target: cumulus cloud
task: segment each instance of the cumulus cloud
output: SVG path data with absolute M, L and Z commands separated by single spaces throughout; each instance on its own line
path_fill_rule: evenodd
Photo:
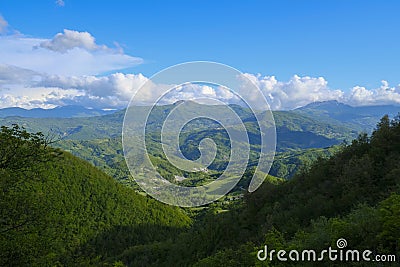
M 3 34 L 7 32 L 8 27 L 8 23 L 4 18 L 4 17 L 0 15 L 0 34 Z
M 1 108 L 8 107 L 14 107 L 33 108 L 37 107 L 46 108 L 51 108 L 59 105 L 53 102 L 63 99 L 72 98 L 84 94 L 84 93 L 74 89 L 68 89 L 66 90 L 57 88 L 47 87 L 33 87 L 33 88 L 28 85 L 14 84 L 10 84 L 6 87 L 0 85 L 0 104 Z
M 135 91 L 147 78 L 140 74 L 135 75 L 129 74 L 116 73 L 102 77 L 91 75 L 67 76 L 68 75 L 50 74 L 44 73 L 5 64 L 0 64 L 0 108 L 18 106 L 18 107 L 31 108 L 38 107 L 47 108 L 66 105 L 80 105 L 88 107 L 103 108 L 124 108 Z
M 351 89 L 350 94 L 346 100 L 350 104 L 358 106 L 367 105 L 375 105 L 396 104 L 400 104 L 400 85 L 394 87 L 390 87 L 387 81 L 382 80 L 382 85 L 378 88 L 370 90 L 364 87 L 360 86 L 356 86 Z
M 141 86 L 149 79 L 141 74 L 129 74 L 115 73 L 110 75 L 102 77 L 90 76 L 84 76 L 80 77 L 76 76 L 69 76 L 52 75 L 44 77 L 40 82 L 35 85 L 36 86 L 57 88 L 64 89 L 74 89 L 82 91 L 89 95 L 94 97 L 107 98 L 115 97 L 126 104 L 137 90 Z
M 64 31 L 61 37 L 54 37 L 52 40 L 32 38 L 19 35 L 5 36 L 0 36 L 0 64 L 14 65 L 20 68 L 29 69 L 36 72 L 68 76 L 97 75 L 106 72 L 115 71 L 139 65 L 144 61 L 140 58 L 121 53 L 119 49 L 112 49 L 105 46 L 96 44 L 94 40 L 90 34 L 74 32 L 66 36 Z
M 323 77 L 300 77 L 295 75 L 288 81 L 279 81 L 273 76 L 265 76 L 249 74 L 244 74 L 248 78 L 260 88 L 267 99 L 272 110 L 288 110 L 303 106 L 313 102 L 322 101 L 334 100 L 354 106 L 373 105 L 400 105 L 400 85 L 394 86 L 389 86 L 388 82 L 383 80 L 382 85 L 378 88 L 369 89 L 362 86 L 356 86 L 352 88 L 347 92 L 343 90 L 329 88 L 328 83 Z
M 66 6 L 65 5 L 65 2 L 62 0 L 56 0 L 56 2 L 55 2 L 57 6 L 62 7 Z
M 125 54 L 121 47 L 116 43 L 116 49 L 96 43 L 94 36 L 87 32 L 80 32 L 67 29 L 50 39 L 28 37 L 15 31 L 10 32 L 6 20 L 0 16 L 0 33 L 9 33 L 0 37 L 0 108 L 15 106 L 28 108 L 37 107 L 47 108 L 62 105 L 76 104 L 91 107 L 124 107 L 136 89 L 147 79 L 142 75 L 116 73 L 106 76 L 98 76 L 106 72 L 112 72 L 136 66 L 144 61 L 140 58 Z M 56 4 L 63 5 L 64 1 L 57 1 Z
M 69 76 L 40 74 L 31 71 L 10 66 L 0 65 L 0 84 L 4 89 L 0 93 L 0 107 L 18 106 L 27 108 L 36 107 L 50 107 L 66 105 L 80 105 L 88 107 L 103 108 L 125 108 L 128 104 L 130 100 L 137 92 L 140 87 L 146 83 L 147 87 L 137 95 L 139 100 L 144 104 L 152 103 L 157 100 L 164 90 L 174 88 L 174 85 L 154 84 L 146 77 L 141 74 L 130 74 L 116 73 L 100 77 L 91 75 L 89 76 Z M 180 87 L 165 96 L 159 103 L 162 104 L 170 104 L 182 99 L 189 100 L 194 100 L 200 97 L 206 97 L 217 98 L 223 101 L 232 102 L 237 97 L 227 89 L 220 86 L 213 86 L 201 84 L 189 84 Z
M 90 33 L 86 32 L 82 32 L 64 29 L 64 33 L 59 33 L 54 36 L 53 39 L 44 41 L 40 43 L 40 47 L 48 49 L 54 51 L 64 53 L 75 48 L 81 48 L 89 51 L 102 50 L 109 49 L 104 45 L 100 46 L 96 44 L 95 39 Z
M 15 66 L 0 64 L 0 85 L 15 84 L 28 84 L 40 78 L 40 75 L 32 70 L 20 68 Z
M 216 93 L 214 89 L 212 87 L 205 85 L 201 87 L 201 94 L 206 96 L 215 97 L 216 97 Z
M 204 103 L 210 103 L 215 104 L 216 102 L 210 100 L 217 99 L 222 102 L 233 103 L 238 101 L 235 95 L 230 92 L 227 88 L 204 83 L 190 83 L 177 86 L 169 85 L 165 85 L 161 86 L 161 89 L 171 89 L 159 100 L 158 104 L 171 104 L 181 100 L 190 100 L 199 102 Z M 154 90 L 160 89 L 160 85 L 153 85 Z
M 50 107 L 66 105 L 79 105 L 98 108 L 125 108 L 132 97 L 142 85 L 150 80 L 142 74 L 131 74 L 115 73 L 105 76 L 97 76 L 93 75 L 77 76 L 53 75 L 35 72 L 28 69 L 18 68 L 14 66 L 0 64 L 0 107 L 18 106 L 23 107 Z M 273 76 L 265 76 L 249 74 L 244 75 L 259 87 L 268 101 L 270 106 L 274 110 L 290 110 L 316 101 L 335 100 L 355 106 L 366 105 L 391 104 L 400 104 L 400 86 L 390 86 L 387 81 L 382 81 L 382 85 L 378 88 L 370 89 L 357 85 L 347 92 L 340 90 L 329 89 L 327 80 L 321 77 L 301 77 L 296 75 L 287 81 L 279 81 Z M 240 99 L 228 89 L 221 86 L 214 86 L 207 84 L 189 84 L 181 86 L 177 86 L 173 93 L 169 93 L 158 103 L 163 104 L 173 103 L 179 100 L 194 100 L 200 97 L 207 98 L 215 98 L 228 103 L 240 103 Z M 150 82 L 146 90 L 142 90 L 138 95 L 144 105 L 158 98 L 161 91 L 166 88 L 170 89 L 174 85 L 157 85 Z
M 267 99 L 271 108 L 274 110 L 284 110 L 293 109 L 307 104 L 313 102 L 331 100 L 343 100 L 344 92 L 340 90 L 333 90 L 328 87 L 328 82 L 322 77 L 315 78 L 306 76 L 302 77 L 295 75 L 288 81 L 283 82 L 278 80 L 273 76 L 265 76 L 249 74 L 243 74 L 260 88 L 264 95 Z

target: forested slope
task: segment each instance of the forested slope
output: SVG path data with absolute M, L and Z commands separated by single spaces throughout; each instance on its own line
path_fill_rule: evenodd
M 95 266 L 114 261 L 114 256 L 129 246 L 148 244 L 171 239 L 184 228 L 189 226 L 191 220 L 183 211 L 138 194 L 120 184 L 88 163 L 69 154 L 50 148 L 41 134 L 30 134 L 15 125 L 12 129 L 4 127 L 0 133 L 0 196 L 0 266 L 51 266 L 59 264 L 69 266 Z
M 392 121 L 385 115 L 371 136 L 362 135 L 330 159 L 320 159 L 308 170 L 298 174 L 291 180 L 279 185 L 264 184 L 261 188 L 246 198 L 245 206 L 238 210 L 234 220 L 242 223 L 234 228 L 235 236 L 249 236 L 242 240 L 236 238 L 223 249 L 209 257 L 200 261 L 198 266 L 216 266 L 224 260 L 231 262 L 231 266 L 235 266 L 260 264 L 255 256 L 255 252 L 266 244 L 275 249 L 310 249 L 321 250 L 334 245 L 338 238 L 346 238 L 350 248 L 368 249 L 376 253 L 395 253 L 399 262 L 400 240 L 400 122 L 399 117 Z M 358 263 L 323 263 L 307 264 L 303 262 L 297 266 L 339 266 L 356 264 Z M 264 266 L 287 266 L 276 261 L 271 263 L 263 262 Z M 387 263 L 386 266 L 397 266 L 394 264 Z
M 167 266 L 249 266 L 370 266 L 366 263 L 348 262 L 321 262 L 317 263 L 303 262 L 296 263 L 259 261 L 256 256 L 257 251 L 267 245 L 272 249 L 313 249 L 321 251 L 331 246 L 335 248 L 337 238 L 346 238 L 349 248 L 362 250 L 369 249 L 375 254 L 387 254 L 396 255 L 398 262 L 386 263 L 385 266 L 398 266 L 400 245 L 400 118 L 391 121 L 385 116 L 378 125 L 372 136 L 362 135 L 335 155 L 327 159 L 321 158 L 308 169 L 299 173 L 291 180 L 277 184 L 270 184 L 266 182 L 255 192 L 246 196 L 243 202 L 234 203 L 228 211 L 220 212 L 211 206 L 207 213 L 200 217 L 189 231 L 181 235 L 172 247 L 164 248 L 166 257 L 162 262 Z M 136 256 L 137 251 L 130 251 L 121 258 L 125 263 L 130 264 L 130 260 Z M 152 251 L 141 250 L 140 256 L 147 255 L 151 258 Z

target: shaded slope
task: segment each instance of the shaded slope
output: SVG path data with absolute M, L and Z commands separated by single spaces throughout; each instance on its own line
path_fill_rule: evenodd
M 0 177 L 1 187 L 0 210 L 1 214 L 0 227 L 0 266 L 45 266 L 60 263 L 69 266 L 84 265 L 82 266 L 97 265 L 108 260 L 109 255 L 126 248 L 127 244 L 131 246 L 149 244 L 158 241 L 172 239 L 179 232 L 190 224 L 190 220 L 182 210 L 164 204 L 136 193 L 132 190 L 119 184 L 113 179 L 95 168 L 90 164 L 67 153 L 61 153 L 49 148 L 44 148 L 45 142 L 34 143 L 42 136 L 30 135 L 24 131 L 8 130 L 4 127 L 0 137 L 2 146 L 0 157 Z
M 228 211 L 222 213 L 212 208 L 185 234 L 180 236 L 178 243 L 169 250 L 165 248 L 167 256 L 164 267 L 172 264 L 186 266 L 222 266 L 226 263 L 230 266 L 287 266 L 278 261 L 260 263 L 256 257 L 256 252 L 266 244 L 272 249 L 311 249 L 322 250 L 335 245 L 337 238 L 345 238 L 351 249 L 370 249 L 375 254 L 393 254 L 399 261 L 400 241 L 400 164 L 400 118 L 392 121 L 384 117 L 371 137 L 363 135 L 335 155 L 327 159 L 320 159 L 307 170 L 297 175 L 291 180 L 277 184 L 264 183 L 257 191 L 246 196 L 244 203 L 232 205 Z M 331 263 L 324 262 L 325 265 L 319 264 L 308 266 L 343 266 L 343 262 Z M 138 252 L 130 251 L 123 260 L 127 263 Z M 303 261 L 294 266 L 305 266 Z M 396 263 L 387 265 L 397 267 Z M 345 266 L 353 266 L 350 262 Z

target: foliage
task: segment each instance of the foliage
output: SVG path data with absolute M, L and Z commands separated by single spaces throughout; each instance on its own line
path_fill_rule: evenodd
M 176 265 L 181 266 L 193 265 L 226 266 L 281 266 L 279 262 L 257 262 L 255 253 L 267 243 L 275 248 L 298 249 L 324 249 L 328 246 L 334 246 L 337 238 L 345 237 L 352 248 L 370 249 L 377 253 L 398 254 L 400 233 L 398 232 L 400 217 L 398 210 L 400 189 L 399 167 L 400 123 L 399 118 L 389 121 L 385 116 L 371 136 L 361 135 L 349 145 L 330 158 L 320 158 L 313 165 L 294 176 L 291 180 L 278 184 L 264 183 L 262 187 L 254 193 L 247 195 L 243 204 L 229 207 L 227 211 L 221 213 L 211 208 L 198 218 L 188 232 L 180 235 L 176 244 L 172 247 L 162 266 Z
M 136 193 L 132 190 L 121 185 L 86 162 L 67 153 L 61 153 L 49 147 L 42 134 L 31 134 L 15 125 L 13 128 L 3 127 L 0 135 L 2 164 L 0 170 L 1 175 L 0 222 L 0 266 L 28 266 L 61 265 L 73 266 L 80 265 L 97 265 L 101 263 L 113 262 L 114 257 L 108 258 L 122 251 L 128 246 L 141 245 L 157 241 L 171 239 L 190 224 L 190 219 L 182 210 L 165 205 Z

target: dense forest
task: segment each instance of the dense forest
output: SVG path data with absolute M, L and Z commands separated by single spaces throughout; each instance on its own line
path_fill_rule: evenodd
M 261 187 L 254 193 L 212 204 L 206 207 L 187 209 L 175 208 L 158 202 L 121 184 L 83 160 L 49 146 L 49 141 L 40 133 L 33 134 L 18 126 L 2 127 L 0 135 L 0 195 L 0 266 L 291 266 L 366 266 L 364 262 L 300 262 L 258 261 L 256 253 L 267 244 L 275 249 L 309 249 L 322 250 L 330 246 L 335 247 L 337 238 L 345 238 L 350 249 L 369 249 L 375 254 L 396 254 L 397 263 L 385 263 L 385 266 L 398 266 L 400 245 L 400 116 L 391 120 L 385 115 L 371 135 L 363 134 L 349 144 L 336 148 L 330 157 L 319 157 L 306 168 L 298 169 L 290 180 L 267 179 Z
M 56 265 L 75 266 L 97 266 L 114 259 L 116 255 L 124 251 L 127 244 L 140 246 L 145 244 L 171 240 L 180 232 L 191 225 L 191 220 L 184 211 L 174 207 L 162 204 L 148 197 L 143 196 L 120 184 L 88 163 L 69 154 L 49 147 L 48 141 L 41 133 L 31 134 L 16 125 L 12 128 L 2 127 L 0 135 L 0 174 L 1 180 L 0 215 L 0 266 L 52 266 Z

